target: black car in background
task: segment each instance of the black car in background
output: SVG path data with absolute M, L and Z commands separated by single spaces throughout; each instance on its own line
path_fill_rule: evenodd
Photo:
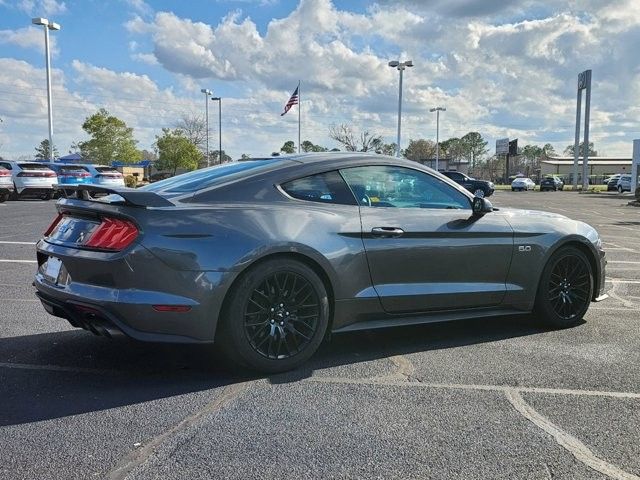
M 477 180 L 457 171 L 445 171 L 441 173 L 457 183 L 461 185 L 476 196 L 481 197 L 486 197 L 491 196 L 494 192 L 494 185 L 492 182 L 481 180 Z
M 545 191 L 550 190 L 552 191 L 563 190 L 564 186 L 564 182 L 559 177 L 553 176 L 549 176 L 543 178 L 540 183 L 540 191 Z
M 616 191 L 617 187 L 618 181 L 622 175 L 620 174 L 616 174 L 614 175 L 613 175 L 607 179 L 606 180 L 607 187 L 607 191 Z

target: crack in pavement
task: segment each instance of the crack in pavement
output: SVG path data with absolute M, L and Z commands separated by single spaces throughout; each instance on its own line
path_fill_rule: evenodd
M 558 444 L 574 456 L 577 460 L 590 468 L 616 480 L 640 480 L 640 477 L 627 472 L 608 462 L 598 457 L 583 443 L 578 439 L 557 426 L 548 419 L 539 413 L 525 401 L 517 390 L 513 389 L 509 389 L 505 392 L 507 398 L 516 411 L 536 426 L 552 436 Z
M 155 452 L 161 445 L 171 437 L 192 426 L 204 416 L 220 410 L 239 398 L 242 394 L 246 392 L 252 382 L 242 382 L 229 385 L 223 389 L 221 394 L 202 408 L 185 418 L 162 433 L 154 437 L 143 446 L 131 452 L 122 459 L 115 467 L 110 470 L 105 478 L 109 480 L 124 480 L 133 469 L 145 463 Z
M 418 388 L 451 389 L 500 392 L 504 394 L 509 402 L 518 413 L 537 427 L 553 437 L 558 444 L 570 453 L 580 462 L 588 467 L 616 480 L 640 480 L 640 477 L 625 471 L 601 458 L 597 457 L 588 447 L 577 438 L 560 428 L 538 412 L 522 398 L 521 393 L 531 393 L 588 396 L 600 396 L 612 398 L 635 399 L 640 399 L 640 393 L 630 392 L 603 391 L 514 386 L 433 383 L 425 382 L 415 377 L 415 367 L 409 359 L 402 355 L 397 355 L 388 358 L 397 368 L 396 372 L 385 376 L 356 379 L 351 379 L 340 377 L 313 377 L 305 381 L 321 383 L 391 386 Z

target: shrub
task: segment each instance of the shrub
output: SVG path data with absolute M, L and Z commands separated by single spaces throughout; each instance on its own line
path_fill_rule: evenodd
M 135 188 L 137 184 L 137 178 L 131 175 L 127 175 L 124 179 L 126 187 L 133 188 Z

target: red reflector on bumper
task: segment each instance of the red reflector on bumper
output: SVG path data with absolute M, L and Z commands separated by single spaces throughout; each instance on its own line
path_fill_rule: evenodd
M 159 312 L 176 312 L 180 313 L 187 312 L 191 310 L 191 306 L 183 305 L 153 305 L 153 309 Z

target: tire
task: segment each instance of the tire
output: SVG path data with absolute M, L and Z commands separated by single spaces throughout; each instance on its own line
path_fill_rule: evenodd
M 511 190 L 513 193 L 515 190 L 515 188 L 512 187 Z
M 53 197 L 53 192 L 47 192 L 41 196 L 41 199 L 47 201 L 51 200 Z
M 21 196 L 17 189 L 14 182 L 14 189 L 11 195 L 11 199 L 14 200 L 18 200 L 20 197 Z
M 314 354 L 322 342 L 329 323 L 329 304 L 327 292 L 323 282 L 313 270 L 303 263 L 289 258 L 279 258 L 266 261 L 250 268 L 234 286 L 225 302 L 218 338 L 224 354 L 233 362 L 253 370 L 269 373 L 285 372 L 300 366 Z
M 473 193 L 475 194 L 473 195 L 481 198 L 484 198 L 485 196 L 485 192 L 483 189 L 479 188 L 477 188 Z
M 0 203 L 4 203 L 5 202 L 9 199 L 9 193 L 3 193 L 1 194 L 0 195 Z
M 547 325 L 558 328 L 565 328 L 578 324 L 588 309 L 593 295 L 594 283 L 594 275 L 588 259 L 582 251 L 574 247 L 569 246 L 561 248 L 552 255 L 543 269 L 537 292 L 534 311 Z

